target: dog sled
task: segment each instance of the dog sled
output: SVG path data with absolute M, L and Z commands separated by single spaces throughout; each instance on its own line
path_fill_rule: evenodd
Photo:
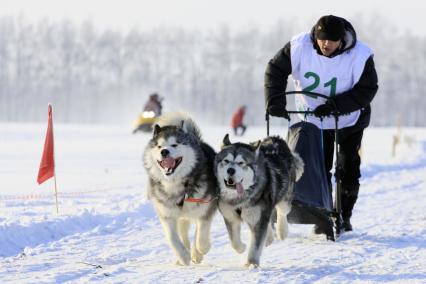
M 321 130 L 315 125 L 306 121 L 301 121 L 289 126 L 287 141 L 290 148 L 298 153 L 305 162 L 305 166 L 304 173 L 299 181 L 295 182 L 294 191 L 295 195 L 292 204 L 292 209 L 287 217 L 289 223 L 298 224 L 314 224 L 326 235 L 328 240 L 334 241 L 340 236 L 343 231 L 341 211 L 341 181 L 340 179 L 342 168 L 338 142 L 338 124 L 339 114 L 334 104 L 335 111 L 332 112 L 335 122 L 335 161 L 334 170 L 335 178 L 334 203 L 332 185 L 328 183 L 323 154 Z M 317 93 L 305 91 L 288 91 L 285 95 L 301 94 L 306 96 L 319 97 L 329 100 L 327 96 Z M 288 111 L 289 114 L 294 114 L 313 115 L 313 111 Z M 266 114 L 267 130 L 267 134 L 269 137 L 269 114 L 267 110 Z M 274 98 L 270 98 L 268 102 Z

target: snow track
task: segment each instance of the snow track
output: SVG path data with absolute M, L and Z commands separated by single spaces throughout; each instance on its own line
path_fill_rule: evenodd
M 78 149 L 69 148 L 71 154 L 80 151 L 80 156 L 88 158 L 91 162 L 82 172 L 70 171 L 64 166 L 63 175 L 69 186 L 60 198 L 60 215 L 55 214 L 54 199 L 45 198 L 28 200 L 0 200 L 0 283 L 7 283 L 227 283 L 370 283 L 384 282 L 399 283 L 426 283 L 426 213 L 425 209 L 426 191 L 426 172 L 425 145 L 418 142 L 417 146 L 401 148 L 397 158 L 389 158 L 389 146 L 376 145 L 376 132 L 368 132 L 365 139 L 362 183 L 359 200 L 354 211 L 353 223 L 355 230 L 345 234 L 336 242 L 325 241 L 325 237 L 312 234 L 312 226 L 302 225 L 290 225 L 290 237 L 282 242 L 276 241 L 262 252 L 261 268 L 250 270 L 243 268 L 247 252 L 240 255 L 232 250 L 222 218 L 219 213 L 214 218 L 211 235 L 213 246 L 202 263 L 186 267 L 176 266 L 174 257 L 164 237 L 162 228 L 150 202 L 145 199 L 146 175 L 141 171 L 140 154 L 147 137 L 126 136 L 117 131 L 117 135 L 124 137 L 120 145 L 127 144 L 131 147 L 116 147 L 117 141 L 107 142 L 102 146 L 105 151 L 91 151 L 103 137 L 87 135 L 88 151 L 79 144 Z M 8 187 L 1 196 L 15 194 L 51 194 L 40 189 L 21 190 L 23 182 L 15 184 L 15 177 L 19 175 L 19 163 L 14 162 L 10 153 L 11 145 L 7 144 L 0 151 L 9 151 L 5 163 L 17 166 L 14 170 L 0 171 L 2 179 Z M 247 140 L 254 140 L 265 132 L 262 128 L 257 131 L 249 129 Z M 392 131 L 379 129 L 380 142 L 391 136 Z M 81 195 L 69 194 L 74 191 L 84 191 L 85 187 L 98 191 Z M 249 243 L 249 233 L 247 227 L 243 226 L 243 241 Z M 417 133 L 426 142 L 426 130 Z M 216 137 L 205 137 L 214 145 Z M 86 169 L 90 169 L 90 179 L 85 174 Z M 20 135 L 13 135 L 13 144 Z M 106 132 L 108 138 L 113 137 L 112 132 Z M 36 160 L 37 152 L 30 159 Z M 66 161 L 67 153 L 61 154 Z M 93 142 L 89 137 L 97 137 Z M 108 163 L 108 171 L 103 170 Z M 85 185 L 81 186 L 81 178 Z

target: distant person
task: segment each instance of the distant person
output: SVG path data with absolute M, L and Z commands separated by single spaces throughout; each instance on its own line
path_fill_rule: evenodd
M 231 123 L 231 127 L 233 128 L 235 136 L 240 136 L 244 135 L 246 129 L 246 125 L 243 122 L 245 114 L 246 108 L 246 106 L 242 105 L 244 106 L 240 106 L 233 115 L 232 118 Z
M 157 93 L 154 93 L 150 95 L 148 100 L 145 104 L 143 110 L 145 112 L 153 112 L 155 117 L 160 116 L 162 112 L 162 100 Z
M 378 80 L 373 59 L 373 51 L 366 45 L 358 40 L 353 26 L 345 19 L 331 15 L 327 15 L 320 18 L 310 31 L 296 36 L 281 49 L 268 63 L 265 74 L 265 98 L 270 115 L 289 119 L 289 115 L 286 109 L 286 99 L 284 94 L 287 86 L 287 78 L 291 73 L 296 90 L 302 90 L 316 92 L 331 97 L 326 101 L 321 98 L 314 98 L 300 95 L 296 95 L 296 110 L 313 110 L 314 115 L 307 115 L 306 120 L 323 129 L 323 148 L 329 185 L 331 186 L 331 171 L 333 163 L 334 145 L 334 119 L 331 115 L 334 103 L 340 115 L 338 129 L 340 151 L 343 162 L 343 171 L 340 179 L 342 188 L 341 201 L 342 209 L 343 227 L 345 231 L 352 231 L 352 226 L 350 220 L 354 206 L 358 197 L 361 159 L 358 152 L 360 148 L 364 129 L 369 126 L 371 110 L 370 105 L 378 89 Z M 316 233 L 321 233 L 321 228 L 316 228 Z M 309 166 L 309 160 L 304 163 Z

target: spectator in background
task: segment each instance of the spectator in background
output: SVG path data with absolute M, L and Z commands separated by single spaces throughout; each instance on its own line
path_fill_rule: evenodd
M 231 126 L 233 129 L 236 136 L 238 135 L 241 136 L 245 133 L 246 127 L 246 125 L 244 125 L 243 121 L 246 109 L 246 106 L 242 105 L 244 106 L 240 106 L 233 115 L 232 118 L 231 122 Z M 238 129 L 241 129 L 241 132 L 239 133 Z
M 161 105 L 162 100 L 157 93 L 152 93 L 154 94 L 151 94 L 147 102 L 145 103 L 143 111 L 146 112 L 153 112 L 154 116 L 156 117 L 161 115 L 162 111 L 162 103 Z

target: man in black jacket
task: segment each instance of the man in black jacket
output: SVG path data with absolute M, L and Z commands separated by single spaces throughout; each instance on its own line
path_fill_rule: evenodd
M 358 197 L 361 159 L 358 152 L 360 148 L 364 129 L 369 125 L 371 109 L 370 104 L 378 89 L 378 81 L 373 59 L 373 51 L 367 46 L 358 40 L 353 26 L 346 20 L 329 14 L 320 18 L 310 32 L 297 35 L 280 50 L 268 63 L 265 74 L 265 100 L 267 111 L 270 115 L 290 119 L 286 109 L 286 102 L 285 93 L 287 85 L 287 78 L 291 74 L 294 81 L 295 89 L 320 93 L 329 97 L 327 100 L 300 95 L 296 95 L 296 110 L 312 110 L 314 115 L 302 118 L 324 130 L 323 137 L 325 165 L 328 176 L 328 181 L 331 187 L 332 170 L 334 147 L 334 119 L 331 115 L 334 104 L 340 114 L 338 128 L 340 152 L 343 159 L 342 186 L 342 210 L 343 226 L 346 231 L 352 231 L 350 220 L 353 208 Z M 316 232 L 320 233 L 320 228 L 316 228 Z

